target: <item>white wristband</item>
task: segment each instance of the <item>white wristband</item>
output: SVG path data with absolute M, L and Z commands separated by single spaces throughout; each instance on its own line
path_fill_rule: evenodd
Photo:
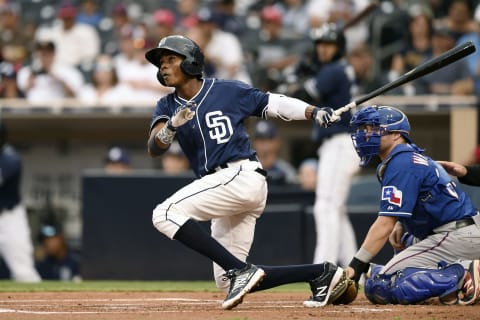
M 369 251 L 362 247 L 357 251 L 357 252 L 354 257 L 361 261 L 366 263 L 370 262 L 373 258 L 374 257 Z

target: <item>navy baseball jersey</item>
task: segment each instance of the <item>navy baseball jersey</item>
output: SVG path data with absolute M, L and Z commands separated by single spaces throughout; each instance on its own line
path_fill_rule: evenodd
M 193 120 L 178 128 L 176 132 L 176 138 L 190 162 L 192 168 L 198 177 L 204 176 L 216 168 L 231 161 L 255 157 L 255 152 L 252 148 L 243 121 L 250 116 L 265 117 L 266 107 L 268 103 L 268 94 L 239 81 L 231 80 L 205 79 L 202 88 L 196 96 L 188 101 L 180 97 L 174 92 L 160 99 L 156 106 L 151 123 L 150 129 L 159 121 L 166 121 L 171 118 L 177 109 L 183 106 L 188 102 L 196 102 L 196 114 Z
M 460 189 L 456 185 L 444 169 L 430 158 L 418 152 L 415 148 L 408 144 L 402 144 L 396 146 L 389 156 L 377 167 L 377 175 L 382 187 L 379 216 L 395 216 L 402 222 L 406 230 L 419 239 L 424 239 L 436 228 L 446 223 L 475 215 L 477 211 L 469 197 Z
M 0 151 L 0 212 L 3 210 L 9 210 L 16 206 L 20 202 L 21 198 L 19 193 L 21 176 L 21 161 L 18 154 L 16 152 L 10 145 L 5 145 Z
M 323 66 L 314 78 L 315 90 L 318 96 L 319 102 L 322 106 L 326 106 L 337 109 L 351 102 L 356 86 L 354 82 L 354 75 L 352 67 L 345 62 L 345 60 L 341 60 L 337 62 L 327 64 Z M 351 112 L 346 112 L 341 115 L 341 120 L 334 125 L 328 128 L 320 128 L 320 126 L 316 125 L 314 127 L 313 137 L 314 141 L 320 141 L 324 138 L 340 132 L 348 132 L 351 130 L 349 125 L 351 117 Z

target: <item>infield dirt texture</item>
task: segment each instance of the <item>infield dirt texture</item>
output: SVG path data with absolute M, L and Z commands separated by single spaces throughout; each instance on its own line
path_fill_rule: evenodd
M 260 292 L 247 295 L 243 303 L 233 310 L 222 310 L 220 304 L 224 297 L 224 293 L 200 292 L 10 292 L 1 292 L 0 297 L 0 319 L 16 320 L 21 319 L 61 319 L 88 320 L 92 319 L 119 320 L 142 319 L 189 320 L 193 319 L 238 320 L 320 319 L 337 320 L 350 319 L 393 320 L 425 320 L 458 319 L 469 320 L 480 319 L 480 305 L 472 306 L 446 306 L 437 304 L 436 300 L 431 300 L 428 304 L 409 306 L 387 305 L 374 305 L 369 303 L 361 293 L 353 304 L 346 306 L 327 306 L 323 308 L 313 309 L 302 307 L 302 301 L 307 297 L 305 292 Z

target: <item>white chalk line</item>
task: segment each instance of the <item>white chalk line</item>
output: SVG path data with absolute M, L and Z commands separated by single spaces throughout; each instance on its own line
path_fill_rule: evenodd
M 120 312 L 125 313 L 188 313 L 197 312 L 194 310 L 153 310 L 150 308 L 144 311 L 145 305 L 140 303 L 162 301 L 170 301 L 178 303 L 179 305 L 192 306 L 212 306 L 220 308 L 221 300 L 203 299 L 175 298 L 144 298 L 126 299 L 120 298 L 118 299 L 62 299 L 54 300 L 53 304 L 51 299 L 24 299 L 18 300 L 12 299 L 4 300 L 0 300 L 0 313 L 10 313 L 33 314 L 43 315 L 54 314 L 83 314 L 116 313 Z M 295 308 L 304 309 L 300 302 L 292 304 L 292 301 L 257 301 L 253 302 L 244 302 L 243 305 L 247 305 L 250 309 L 262 312 L 256 309 L 286 308 Z M 91 308 L 97 308 L 93 311 L 49 311 L 27 310 L 22 308 L 33 308 L 37 307 L 58 308 L 60 302 L 75 302 L 75 305 L 66 307 Z M 385 308 L 352 307 L 339 310 L 324 310 L 324 312 L 332 313 L 359 312 L 357 313 L 373 312 L 377 313 L 382 312 L 391 312 L 393 309 Z M 1 304 L 16 304 L 16 308 L 1 308 Z M 109 302 L 109 304 L 103 305 L 83 305 L 87 303 L 94 303 L 97 302 Z M 27 303 L 36 303 L 41 302 L 41 305 L 32 305 Z M 240 312 L 244 312 L 245 308 L 237 309 Z M 138 302 L 136 304 L 131 302 Z

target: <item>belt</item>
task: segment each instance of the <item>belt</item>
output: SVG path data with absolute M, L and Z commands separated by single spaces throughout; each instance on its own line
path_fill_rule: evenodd
M 468 218 L 461 219 L 456 221 L 455 224 L 456 229 L 458 229 L 475 224 L 475 222 L 473 218 L 472 217 L 468 217 Z
M 208 172 L 207 174 L 211 174 L 217 172 L 218 170 L 228 168 L 230 163 L 231 163 L 243 160 L 247 160 L 259 162 L 256 156 L 254 154 L 247 159 L 240 159 L 230 162 L 220 165 L 216 168 Z M 259 167 L 253 170 L 265 177 L 267 177 L 267 171 Z

